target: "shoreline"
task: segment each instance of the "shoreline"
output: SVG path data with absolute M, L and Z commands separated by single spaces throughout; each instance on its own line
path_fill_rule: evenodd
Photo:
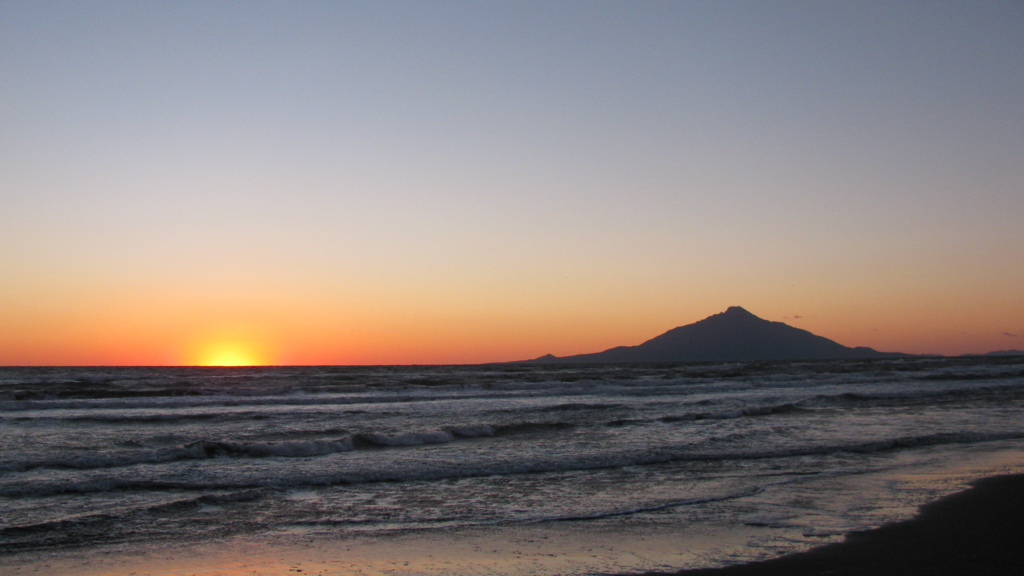
M 820 575 L 841 576 L 864 575 L 878 576 L 929 575 L 998 575 L 1016 573 L 1024 563 L 1024 473 L 983 478 L 971 483 L 971 488 L 923 505 L 915 518 L 848 535 L 844 541 L 768 560 L 719 568 L 685 570 L 672 573 L 678 576 L 813 576 Z
M 989 475 L 968 483 L 968 488 L 919 506 L 913 518 L 846 535 L 844 540 L 769 559 L 714 568 L 675 569 L 654 559 L 675 556 L 675 566 L 699 565 L 703 550 L 742 547 L 746 537 L 736 529 L 701 529 L 686 536 L 658 530 L 631 533 L 628 546 L 616 541 L 623 534 L 605 529 L 596 532 L 578 533 L 573 526 L 541 527 L 519 526 L 483 537 L 451 540 L 453 533 L 439 533 L 427 538 L 396 535 L 384 541 L 356 538 L 342 541 L 307 537 L 296 533 L 270 546 L 258 539 L 208 546 L 159 547 L 130 551 L 99 550 L 86 555 L 47 554 L 32 561 L 11 557 L 5 568 L 12 576 L 36 574 L 43 570 L 55 576 L 284 576 L 297 573 L 324 576 L 367 576 L 503 574 L 525 576 L 551 575 L 620 574 L 622 554 L 649 558 L 648 568 L 627 573 L 631 576 L 796 576 L 997 575 L 1016 573 L 1024 561 L 1024 473 Z

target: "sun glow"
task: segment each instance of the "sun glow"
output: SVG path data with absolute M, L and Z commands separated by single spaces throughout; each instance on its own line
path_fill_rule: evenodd
M 245 350 L 229 345 L 224 345 L 210 351 L 200 364 L 204 366 L 251 366 L 263 364 L 263 363 L 255 359 L 251 353 Z
M 266 347 L 256 343 L 250 338 L 221 336 L 217 338 L 211 338 L 194 347 L 190 355 L 191 359 L 190 364 L 201 366 L 221 366 L 225 367 L 240 366 L 263 366 L 271 364 L 270 355 Z

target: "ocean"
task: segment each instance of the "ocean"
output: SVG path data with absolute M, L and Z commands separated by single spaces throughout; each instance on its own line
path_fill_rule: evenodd
M 171 559 L 178 550 L 316 546 L 321 559 L 336 553 L 335 573 L 440 574 L 623 574 L 720 565 L 774 556 L 840 539 L 844 534 L 912 516 L 919 505 L 963 488 L 965 483 L 989 475 L 1024 472 L 1024 357 L 908 358 L 882 360 L 681 364 L 320 367 L 0 368 L 0 565 L 31 567 L 61 561 L 150 553 Z

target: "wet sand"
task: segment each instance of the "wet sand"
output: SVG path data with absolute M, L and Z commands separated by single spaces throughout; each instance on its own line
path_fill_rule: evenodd
M 973 483 L 972 488 L 924 506 L 914 519 L 847 536 L 844 541 L 805 552 L 765 561 L 716 569 L 689 570 L 676 573 L 685 576 L 718 576 L 819 575 L 842 576 L 862 575 L 881 576 L 923 575 L 989 575 L 1020 574 L 1024 563 L 1024 474 L 988 478 Z
M 634 573 L 646 571 L 669 571 L 673 566 L 705 566 L 704 556 L 715 557 L 720 549 L 740 550 L 763 529 L 702 525 L 685 533 L 653 527 L 630 526 L 629 522 L 615 526 L 579 525 L 575 523 L 532 524 L 474 529 L 399 532 L 384 536 L 336 538 L 332 536 L 299 533 L 176 546 L 170 545 L 129 549 L 117 546 L 80 553 L 31 554 L 21 559 L 0 560 L 0 574 L 7 576 L 246 576 L 590 576 L 630 569 Z

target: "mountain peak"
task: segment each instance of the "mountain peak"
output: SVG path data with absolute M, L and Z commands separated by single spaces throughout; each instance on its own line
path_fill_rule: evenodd
M 548 356 L 536 360 L 543 362 L 665 362 L 791 360 L 885 357 L 889 355 L 867 348 L 850 348 L 828 339 L 780 322 L 764 320 L 739 306 L 731 306 L 725 311 L 691 324 L 674 328 L 637 346 L 621 346 L 596 353 L 559 358 Z
M 745 325 L 769 322 L 755 315 L 744 308 L 739 306 L 731 306 L 724 311 L 713 315 L 697 323 L 709 322 L 715 324 L 723 323 L 732 324 L 741 324 Z

